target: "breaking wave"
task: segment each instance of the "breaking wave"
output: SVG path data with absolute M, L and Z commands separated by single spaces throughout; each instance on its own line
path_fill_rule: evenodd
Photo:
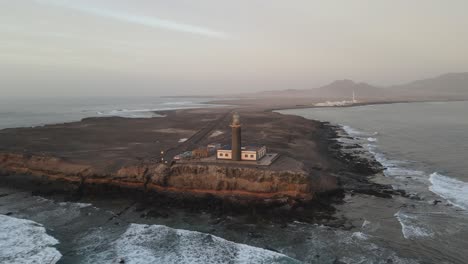
M 432 184 L 429 188 L 429 190 L 442 197 L 454 205 L 465 210 L 468 210 L 468 183 L 445 176 L 436 172 L 431 174 L 429 180 Z
M 183 101 L 179 102 L 166 102 L 162 104 L 164 105 L 189 105 L 194 104 L 193 102 L 189 101 Z
M 379 133 L 375 131 L 376 132 L 366 132 L 358 130 L 346 125 L 340 125 L 345 132 L 349 135 L 351 136 L 355 136 L 368 137 L 377 136 Z
M 62 256 L 61 254 L 54 246 L 59 243 L 56 239 L 48 235 L 47 234 L 45 229 L 42 225 L 30 220 L 19 219 L 3 215 L 0 215 L 0 263 L 48 263 L 55 264 Z
M 395 214 L 395 216 L 398 220 L 400 224 L 402 229 L 402 233 L 405 239 L 411 239 L 425 237 L 431 237 L 435 234 L 427 227 L 423 226 L 421 226 L 421 222 L 417 219 L 417 217 L 402 213 L 403 212 L 399 211 Z
M 238 244 L 212 235 L 198 232 L 174 229 L 165 226 L 157 225 L 153 225 L 131 224 L 123 234 L 114 241 L 105 246 L 99 245 L 100 249 L 105 248 L 98 253 L 87 257 L 86 263 L 110 263 L 117 262 L 138 264 L 149 263 L 168 263 L 181 264 L 188 263 L 192 264 L 201 263 L 205 264 L 216 263 L 300 263 L 282 254 L 242 244 Z

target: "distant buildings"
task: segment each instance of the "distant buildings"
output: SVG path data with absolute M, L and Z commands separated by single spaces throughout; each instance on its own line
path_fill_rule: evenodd
M 352 100 L 350 101 L 346 100 L 340 101 L 327 101 L 322 103 L 318 103 L 314 104 L 314 106 L 321 107 L 326 107 L 341 106 L 345 106 L 355 104 L 359 102 L 356 99 L 355 92 L 353 89 L 352 96 Z

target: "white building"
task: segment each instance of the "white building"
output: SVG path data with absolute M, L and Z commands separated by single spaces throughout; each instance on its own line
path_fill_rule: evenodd
M 241 148 L 241 160 L 244 161 L 257 161 L 264 157 L 266 154 L 266 146 L 246 146 Z M 231 160 L 232 158 L 232 151 L 231 146 L 225 146 L 222 148 L 217 150 L 217 159 L 226 160 Z

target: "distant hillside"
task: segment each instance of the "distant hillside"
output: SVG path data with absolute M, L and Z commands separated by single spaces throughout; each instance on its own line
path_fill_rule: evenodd
M 298 90 L 293 89 L 278 91 L 268 91 L 259 93 L 263 96 L 271 96 L 275 97 L 279 96 L 294 97 L 306 97 L 323 98 L 341 100 L 351 100 L 354 91 L 355 95 L 360 98 L 371 98 L 382 97 L 386 96 L 388 92 L 384 89 L 373 86 L 366 83 L 357 83 L 351 80 L 344 79 L 346 80 L 338 80 L 331 83 L 327 85 L 317 88 Z
M 307 92 L 311 94 L 319 96 L 319 97 L 336 98 L 348 99 L 352 97 L 353 91 L 357 97 L 379 97 L 384 95 L 385 91 L 381 89 L 363 82 L 357 83 L 351 80 L 344 80 L 338 80 L 333 82 L 329 84 L 315 89 L 311 89 Z
M 419 80 L 406 84 L 391 87 L 387 88 L 396 91 L 406 93 L 424 93 L 428 95 L 450 95 L 454 96 L 458 95 L 468 97 L 468 72 L 463 73 L 450 73 L 446 74 L 433 78 Z
M 358 99 L 402 99 L 406 98 L 411 99 L 468 99 L 468 73 L 448 73 L 438 77 L 415 81 L 405 84 L 386 87 L 377 87 L 363 82 L 357 83 L 351 80 L 338 80 L 324 86 L 318 88 L 304 89 L 300 90 L 296 89 L 283 90 L 279 91 L 267 91 L 259 93 L 260 96 L 275 97 L 302 97 L 321 98 L 342 100 L 351 98 L 354 91 Z

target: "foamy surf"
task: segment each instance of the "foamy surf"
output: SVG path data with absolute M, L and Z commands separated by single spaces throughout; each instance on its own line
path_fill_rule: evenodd
M 59 243 L 56 239 L 48 235 L 44 227 L 40 224 L 29 220 L 19 219 L 3 215 L 0 215 L 0 263 L 46 263 L 54 264 L 62 257 L 61 253 L 53 247 Z
M 366 132 L 358 130 L 347 125 L 340 125 L 343 130 L 349 135 L 352 136 L 369 137 L 377 136 L 379 133 L 375 131 L 376 132 Z
M 105 246 L 101 244 L 99 248 L 104 250 L 94 255 L 88 255 L 86 263 L 117 263 L 121 261 L 134 264 L 157 263 L 192 264 L 203 263 L 203 264 L 218 263 L 300 263 L 282 254 L 242 244 L 235 243 L 212 235 L 198 232 L 175 229 L 159 225 L 153 225 L 131 224 L 123 234 L 114 241 Z
M 401 225 L 402 233 L 405 239 L 414 239 L 427 237 L 431 237 L 435 234 L 428 227 L 422 226 L 420 221 L 418 220 L 416 216 L 408 215 L 410 214 L 402 213 L 401 210 L 394 215 L 397 219 Z
M 468 183 L 442 175 L 436 172 L 430 175 L 429 180 L 432 184 L 429 188 L 432 192 L 442 197 L 448 201 L 455 206 L 468 211 Z

